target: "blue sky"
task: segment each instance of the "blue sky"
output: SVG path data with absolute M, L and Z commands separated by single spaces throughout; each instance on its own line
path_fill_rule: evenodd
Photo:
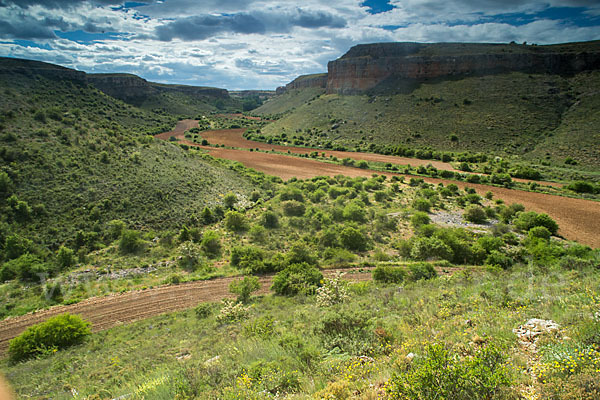
M 50 62 L 89 72 L 116 72 L 133 73 L 155 82 L 216 86 L 231 89 L 273 89 L 290 81 L 299 75 L 326 71 L 328 61 L 338 58 L 354 44 L 397 41 L 434 42 L 522 42 L 546 44 L 600 39 L 600 0 L 336 0 L 304 0 L 298 3 L 287 0 L 152 0 L 133 2 L 114 0 L 0 0 L 0 56 L 27 58 Z

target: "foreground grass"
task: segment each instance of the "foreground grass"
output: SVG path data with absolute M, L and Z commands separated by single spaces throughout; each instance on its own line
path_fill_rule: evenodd
M 428 343 L 443 343 L 457 352 L 464 352 L 482 343 L 493 343 L 501 348 L 508 358 L 507 367 L 515 391 L 530 384 L 542 391 L 552 383 L 535 382 L 526 374 L 527 358 L 519 348 L 512 330 L 531 318 L 551 319 L 561 324 L 561 335 L 548 341 L 546 347 L 557 349 L 564 346 L 581 349 L 590 348 L 589 344 L 582 343 L 581 331 L 592 323 L 593 314 L 600 308 L 600 275 L 594 270 L 568 271 L 553 268 L 544 272 L 539 267 L 521 266 L 508 272 L 469 270 L 451 276 L 401 285 L 382 286 L 371 283 L 350 284 L 350 298 L 344 304 L 330 307 L 319 307 L 312 296 L 289 298 L 272 295 L 253 299 L 249 317 L 242 322 L 219 323 L 214 315 L 219 306 L 213 305 L 211 315 L 200 319 L 193 310 L 169 314 L 95 334 L 83 345 L 16 365 L 2 364 L 2 368 L 20 396 L 31 398 L 77 398 L 112 398 L 132 392 L 134 398 L 156 399 L 163 398 L 274 398 L 279 391 L 281 398 L 374 398 L 385 393 L 385 384 L 393 374 L 404 368 L 409 352 L 422 357 Z M 333 315 L 340 324 L 355 316 L 363 319 L 363 323 L 349 330 L 330 331 L 323 328 Z M 598 371 L 583 369 L 577 373 L 600 377 Z M 347 392 L 346 397 L 326 397 L 327 393 Z

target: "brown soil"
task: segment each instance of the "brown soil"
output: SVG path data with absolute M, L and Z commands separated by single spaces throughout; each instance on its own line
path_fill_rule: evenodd
M 453 183 L 461 187 L 470 186 L 482 195 L 491 190 L 496 198 L 502 199 L 507 203 L 521 203 L 529 210 L 546 213 L 556 220 L 560 227 L 559 234 L 570 240 L 575 240 L 596 248 L 600 247 L 600 229 L 596 222 L 600 220 L 600 202 L 503 188 L 434 178 L 424 178 L 426 182 L 448 184 Z M 375 173 L 391 176 L 400 174 L 367 170 L 326 163 L 311 159 L 242 150 L 200 146 L 190 141 L 183 140 L 180 142 L 208 150 L 212 156 L 238 161 L 246 166 L 268 174 L 278 176 L 284 179 L 296 178 L 305 179 L 323 175 L 330 176 L 340 175 L 369 177 Z M 257 148 L 263 150 L 292 151 L 303 154 L 309 153 L 316 150 L 303 148 L 269 145 L 264 143 L 248 141 L 242 137 L 244 129 L 229 129 L 231 130 L 207 131 L 201 135 L 213 144 L 223 144 L 227 146 Z M 401 163 L 403 159 L 415 165 L 419 162 L 426 164 L 430 161 L 363 153 L 325 151 L 326 155 L 332 154 L 339 158 L 352 157 L 365 160 Z M 439 169 L 446 163 L 439 163 Z M 183 138 L 182 132 L 178 138 Z
M 102 331 L 118 325 L 128 323 L 161 314 L 185 309 L 195 306 L 201 302 L 218 301 L 232 296 L 229 292 L 229 284 L 235 277 L 228 277 L 205 281 L 193 282 L 179 285 L 167 286 L 144 290 L 87 299 L 79 303 L 65 306 L 57 306 L 44 310 L 17 317 L 10 317 L 0 322 L 0 354 L 7 350 L 9 341 L 24 331 L 27 327 L 44 321 L 50 317 L 64 313 L 76 314 L 91 322 L 93 331 Z M 371 272 L 367 268 L 361 271 L 348 269 L 342 270 L 333 269 L 323 271 L 325 276 L 332 276 L 338 271 L 347 272 L 344 278 L 350 281 L 365 281 L 371 279 Z M 256 294 L 267 294 L 272 283 L 272 275 L 260 277 L 261 288 Z

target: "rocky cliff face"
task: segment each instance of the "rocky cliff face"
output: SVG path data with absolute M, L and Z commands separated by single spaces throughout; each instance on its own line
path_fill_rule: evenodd
M 160 94 L 162 92 L 177 92 L 185 94 L 195 98 L 204 98 L 208 97 L 221 98 L 229 98 L 227 90 L 225 89 L 179 85 L 168 85 L 149 82 L 135 75 L 127 74 L 88 74 L 88 81 L 100 90 L 109 95 L 127 102 L 135 102 L 149 96 Z
M 312 87 L 325 89 L 327 86 L 327 73 L 319 73 L 321 74 L 302 75 L 286 85 L 285 87 L 278 87 L 276 90 L 276 94 L 282 94 L 289 90 L 295 89 L 314 88 Z
M 585 70 L 600 69 L 600 41 L 546 46 L 534 46 L 521 45 L 444 43 L 430 44 L 406 43 L 384 43 L 355 46 L 339 59 L 328 63 L 327 86 L 327 93 L 350 94 L 361 93 L 376 86 L 388 78 L 422 81 L 438 78 L 498 73 L 510 71 L 520 71 L 534 73 L 572 74 Z

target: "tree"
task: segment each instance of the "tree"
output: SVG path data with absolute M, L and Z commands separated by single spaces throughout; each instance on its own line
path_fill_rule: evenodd
M 221 245 L 220 238 L 217 232 L 211 230 L 207 230 L 209 231 L 204 232 L 201 243 L 201 247 L 204 252 L 210 256 L 214 257 L 218 256 L 221 252 Z
M 223 199 L 225 207 L 228 209 L 234 209 L 236 202 L 237 204 L 238 199 L 236 195 L 232 192 L 229 192 Z
M 74 251 L 66 246 L 61 246 L 57 253 L 57 263 L 60 270 L 64 270 L 72 267 L 75 263 Z
M 261 286 L 259 282 L 259 278 L 255 276 L 245 276 L 244 278 L 232 281 L 229 286 L 229 291 L 233 294 L 237 294 L 237 301 L 243 303 L 247 303 L 249 300 L 252 292 L 259 290 Z

